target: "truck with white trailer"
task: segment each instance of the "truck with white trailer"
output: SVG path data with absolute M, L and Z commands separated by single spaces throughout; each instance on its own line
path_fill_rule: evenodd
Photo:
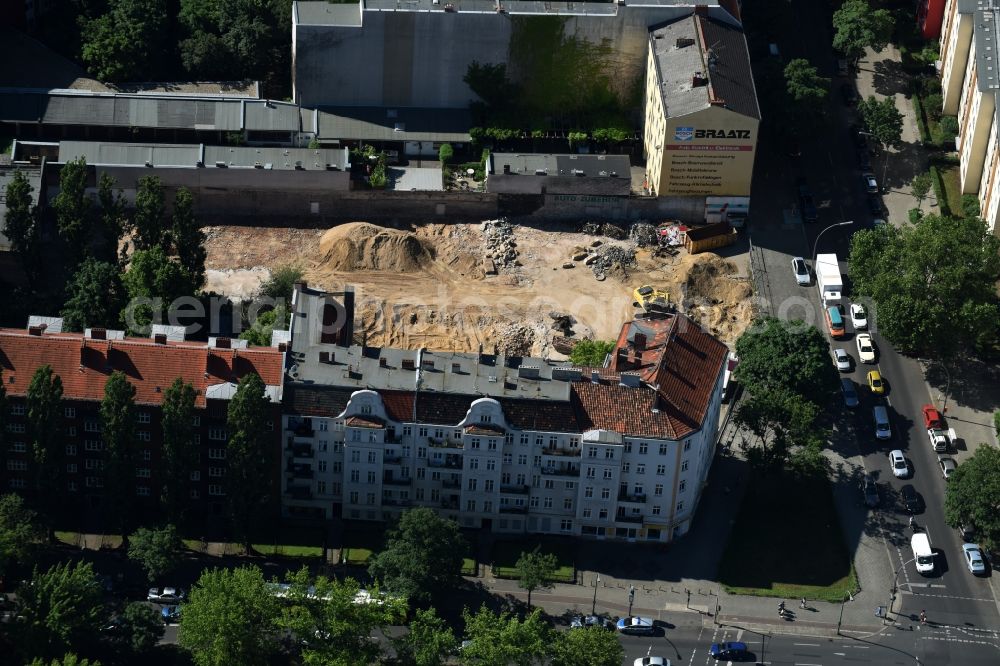
M 836 254 L 816 254 L 815 270 L 817 286 L 823 306 L 841 305 L 843 297 L 843 282 L 839 267 L 839 262 Z

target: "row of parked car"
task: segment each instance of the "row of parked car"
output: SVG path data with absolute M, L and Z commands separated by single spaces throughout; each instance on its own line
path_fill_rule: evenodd
M 570 621 L 570 629 L 595 628 L 614 630 L 625 635 L 633 635 L 646 636 L 653 635 L 656 631 L 655 621 L 650 617 L 636 616 L 619 618 L 616 623 L 606 617 L 598 615 L 576 615 Z M 746 643 L 740 642 L 724 642 L 711 644 L 709 652 L 712 657 L 717 660 L 740 661 L 751 656 Z M 634 660 L 634 666 L 670 666 L 670 660 L 663 657 L 648 655 Z

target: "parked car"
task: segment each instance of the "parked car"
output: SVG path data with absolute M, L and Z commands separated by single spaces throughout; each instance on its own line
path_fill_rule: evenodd
M 893 473 L 896 478 L 906 478 L 909 474 L 908 464 L 902 451 L 897 449 L 890 451 L 889 458 Z
M 724 643 L 713 643 L 710 648 L 710 655 L 717 660 L 725 660 L 740 661 L 748 657 L 748 647 L 746 643 L 740 642 L 726 642 Z
M 851 369 L 851 358 L 845 349 L 840 348 L 832 349 L 833 358 L 838 369 L 842 372 L 849 372 Z
M 885 394 L 885 384 L 878 369 L 867 372 L 867 380 L 869 388 L 873 394 L 880 395 Z
M 856 104 L 858 100 L 858 95 L 855 87 L 853 83 L 843 83 L 840 87 L 840 93 L 845 105 L 852 106 Z
M 900 491 L 904 506 L 909 513 L 915 515 L 921 513 L 924 507 L 922 499 L 912 484 L 907 484 L 902 486 Z
M 618 631 L 623 634 L 644 635 L 650 635 L 654 633 L 654 628 L 653 619 L 646 617 L 635 616 L 619 619 L 616 626 Z
M 964 543 L 962 549 L 966 564 L 970 572 L 976 575 L 986 573 L 986 567 L 982 552 L 976 544 Z
M 854 382 L 849 378 L 842 378 L 841 383 L 845 406 L 849 408 L 856 408 L 859 404 L 859 400 L 857 391 Z
M 865 171 L 870 170 L 872 167 L 870 156 L 867 147 L 866 148 L 860 149 L 856 151 L 857 162 L 859 168 Z
M 876 483 L 870 474 L 866 474 L 862 477 L 861 486 L 864 497 L 865 504 L 869 507 L 873 508 L 878 506 L 880 500 L 879 495 L 878 488 Z
M 632 666 L 671 666 L 671 661 L 667 658 L 659 656 L 646 656 L 635 659 Z
M 868 329 L 867 313 L 863 305 L 856 303 L 852 303 L 850 306 L 850 317 L 853 325 L 856 330 Z
M 876 350 L 870 334 L 862 333 L 856 336 L 856 343 L 859 356 L 859 360 L 863 363 L 875 363 L 876 355 Z
M 172 587 L 164 587 L 161 592 L 159 588 L 150 588 L 147 595 L 147 600 L 153 602 L 168 604 L 174 604 L 185 599 L 185 594 L 182 590 Z
M 592 615 L 582 616 L 578 615 L 573 617 L 570 623 L 570 628 L 576 628 L 597 627 L 605 629 L 613 629 L 614 625 L 610 619 L 596 615 Z
M 975 537 L 975 532 L 971 525 L 963 524 L 958 527 L 959 534 L 963 541 L 968 542 L 972 542 Z
M 794 274 L 798 285 L 808 285 L 810 282 L 810 272 L 804 258 L 800 257 L 794 257 L 791 261 Z
M 164 623 L 170 624 L 179 622 L 181 618 L 181 606 L 173 605 L 165 606 L 161 609 L 161 616 L 163 619 Z
M 952 458 L 939 457 L 938 462 L 943 478 L 947 481 L 957 468 L 957 465 Z
M 849 125 L 849 134 L 855 148 L 860 150 L 861 149 L 868 150 L 868 145 L 867 136 L 861 133 L 864 131 L 863 126 L 856 124 Z
M 933 405 L 925 404 L 921 408 L 925 429 L 941 429 L 943 426 L 943 419 L 941 414 Z
M 862 179 L 866 192 L 870 194 L 877 194 L 879 191 L 877 180 L 874 174 L 870 172 L 866 172 L 862 174 Z
M 884 208 L 881 198 L 876 194 L 869 194 L 866 199 L 866 202 L 869 210 L 873 217 L 881 217 L 884 212 Z

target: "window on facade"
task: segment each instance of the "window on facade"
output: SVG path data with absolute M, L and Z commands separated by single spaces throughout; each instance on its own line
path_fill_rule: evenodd
M 554 489 L 554 481 L 550 479 L 546 479 L 544 483 L 544 488 L 547 489 Z
M 596 458 L 598 454 L 598 450 L 597 447 L 588 447 L 588 458 Z
M 606 509 L 600 509 L 599 514 L 599 518 L 602 520 L 606 520 L 608 517 L 608 510 Z
M 484 480 L 484 490 L 487 492 L 494 492 L 494 480 L 490 479 Z
M 26 412 L 26 405 L 22 404 L 14 404 L 10 406 L 10 414 L 16 416 L 23 416 Z
M 77 483 L 74 481 L 69 481 L 67 485 L 67 490 L 70 492 L 76 492 L 78 488 Z
M 136 476 L 139 478 L 150 478 L 151 472 L 149 468 L 136 468 Z
M 374 493 L 367 493 L 367 499 L 366 503 L 369 505 L 375 505 L 376 503 L 376 494 Z
M 7 469 L 11 471 L 27 471 L 27 461 L 19 460 L 7 460 Z
M 326 472 L 327 470 L 327 461 L 325 460 L 322 460 L 318 461 L 318 471 L 321 472 Z
M 604 472 L 603 477 L 605 480 L 609 480 L 613 478 L 612 470 L 610 469 L 605 469 Z
M 659 505 L 654 505 L 651 511 L 652 515 L 660 515 L 661 513 L 661 506 Z
M 656 474 L 660 476 L 661 476 L 665 475 L 665 471 L 666 469 L 665 465 L 657 465 L 656 470 Z
M 360 471 L 356 469 L 352 469 L 350 473 L 350 481 L 356 483 L 360 481 Z
M 367 474 L 368 484 L 375 484 L 376 482 L 376 473 L 373 471 L 369 471 Z
M 640 484 L 635 484 L 633 490 L 633 494 L 637 496 L 642 496 L 645 494 L 644 491 L 644 487 Z
M 587 486 L 584 490 L 584 494 L 585 498 L 592 498 L 593 496 L 593 487 L 591 486 Z
M 676 512 L 680 513 L 681 512 L 683 511 L 684 503 L 683 501 L 677 503 L 676 508 Z
M 85 440 L 84 446 L 86 451 L 99 451 L 103 450 L 103 443 L 99 440 Z
M 193 471 L 191 472 L 190 473 L 190 477 L 189 477 L 191 481 L 200 481 L 200 471 Z
M 67 427 L 66 432 L 68 437 L 76 437 L 77 435 L 77 428 L 74 426 L 71 426 Z
M 67 445 L 66 448 L 66 455 L 69 456 L 73 456 L 77 455 L 77 446 L 75 445 Z
M 369 451 L 368 454 L 368 463 L 371 464 L 375 464 L 377 461 L 377 453 L 373 451 Z
M 359 495 L 358 491 L 351 491 L 349 494 L 349 503 L 356 504 L 358 503 L 359 499 Z
M 26 432 L 25 424 L 21 423 L 9 423 L 6 427 L 8 432 L 20 434 Z
M 623 446 L 624 452 L 627 453 L 631 453 L 632 451 L 632 443 L 630 442 L 625 442 Z
M 527 445 L 529 441 L 529 436 L 526 434 L 521 434 L 519 440 L 519 444 L 522 445 Z
M 318 481 L 317 484 L 317 490 L 318 494 L 326 494 L 326 482 L 322 481 Z
M 471 470 L 475 470 L 479 468 L 479 459 L 477 458 L 470 458 L 469 461 L 469 469 Z
M 72 473 L 76 473 L 78 469 L 78 467 L 76 463 L 69 463 L 71 464 L 67 464 L 66 468 L 67 472 Z
M 208 458 L 214 460 L 222 460 L 226 458 L 226 450 L 223 448 L 210 448 L 208 451 Z
M 487 459 L 486 462 L 486 470 L 491 470 L 491 471 L 496 469 L 496 463 L 495 459 Z
M 151 442 L 151 436 L 150 432 L 146 431 L 137 431 L 136 436 L 138 441 L 147 442 Z
M 613 449 L 609 447 L 605 449 L 605 458 L 609 460 L 613 460 L 615 457 L 614 453 L 615 455 L 614 449 Z
M 646 443 L 640 443 L 639 446 L 639 454 L 642 455 L 646 454 L 648 451 L 648 444 Z
M 645 473 L 645 465 L 640 463 L 637 466 L 636 473 L 640 475 L 644 475 Z
M 402 430 L 403 437 L 404 436 L 411 436 L 412 434 L 412 430 L 411 426 L 404 426 Z
M 480 439 L 478 438 L 472 438 L 470 441 L 470 448 L 475 449 L 480 449 Z
M 688 470 L 688 462 L 684 460 L 681 464 L 681 471 L 683 472 Z
M 65 407 L 64 410 L 64 417 L 68 419 L 74 419 L 76 416 L 76 411 L 74 407 Z
M 592 510 L 589 508 L 584 508 L 582 511 L 582 517 L 587 519 L 591 518 L 592 514 Z
M 601 498 L 602 500 L 606 500 L 610 499 L 610 489 L 604 487 L 601 491 Z
M 565 532 L 572 531 L 572 520 L 566 519 L 562 519 L 560 525 L 560 530 Z
M 575 482 L 570 481 L 566 481 L 568 482 L 565 482 L 565 488 L 567 491 L 574 490 L 575 488 Z
M 351 452 L 351 462 L 354 463 L 359 463 L 360 461 L 360 451 L 354 450 L 352 451 Z
M 567 499 L 564 499 L 564 510 L 572 510 L 573 501 L 569 498 L 565 498 Z
M 149 412 L 144 411 L 140 411 L 137 415 L 137 422 L 141 424 L 149 424 L 151 421 L 151 417 Z
M 654 487 L 654 496 L 662 496 L 663 492 L 663 485 L 661 484 L 656 484 Z
M 224 468 L 215 466 L 210 466 L 208 469 L 208 473 L 209 477 L 218 478 L 224 476 Z
M 517 478 L 516 484 L 521 486 L 526 485 L 526 478 L 524 474 L 523 473 L 519 473 L 516 478 Z
M 201 416 L 195 415 L 192 420 L 192 425 L 196 427 L 200 426 L 200 417 Z
M 467 485 L 467 489 L 470 491 L 476 491 L 478 486 L 478 479 L 473 478 L 468 480 Z
M 104 460 L 87 459 L 85 462 L 85 469 L 91 470 L 96 469 L 104 469 Z
M 212 440 L 221 441 L 226 440 L 226 430 L 222 428 L 208 428 L 208 439 Z
M 416 479 L 421 480 L 425 478 L 426 471 L 424 467 L 418 467 L 416 470 Z
M 491 501 L 484 501 L 483 510 L 483 511 L 487 513 L 491 513 L 493 510 L 493 502 Z
M 223 486 L 221 485 L 210 484 L 208 487 L 208 494 L 211 496 L 224 496 L 225 494 Z
M 327 432 L 329 428 L 329 424 L 327 420 L 323 419 L 317 421 L 317 427 L 318 431 L 323 432 Z
M 690 450 L 691 446 L 691 440 L 686 440 L 683 445 L 683 449 L 685 452 Z
M 686 482 L 685 480 L 681 480 L 679 484 L 678 491 L 681 493 L 685 492 L 686 488 Z
M 150 496 L 150 491 L 149 487 L 145 486 L 138 486 L 136 489 L 136 494 L 139 496 Z
M 466 510 L 470 512 L 475 512 L 476 510 L 476 501 L 474 500 L 467 500 L 467 506 Z
M 553 501 L 551 497 L 545 497 L 544 500 L 543 504 L 544 508 L 548 509 L 552 508 L 553 504 Z
M 668 454 L 668 448 L 667 444 L 663 443 L 664 444 L 659 444 L 659 455 L 663 456 Z
M 588 467 L 586 471 L 586 478 L 590 479 L 594 479 L 596 476 L 596 469 L 593 467 Z
M 529 507 L 532 508 L 537 508 L 539 504 L 539 498 L 535 496 L 534 496 L 529 499 Z

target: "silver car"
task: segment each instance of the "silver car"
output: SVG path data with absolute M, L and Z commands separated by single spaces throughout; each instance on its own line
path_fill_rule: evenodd
M 798 285 L 808 285 L 810 282 L 810 272 L 804 258 L 800 257 L 796 257 L 791 260 L 794 275 Z
M 849 372 L 851 369 L 851 357 L 843 348 L 837 348 L 832 350 L 833 357 L 838 370 L 842 372 Z
M 963 555 L 969 571 L 975 575 L 986 573 L 986 565 L 981 551 L 977 545 L 968 543 L 962 544 Z

